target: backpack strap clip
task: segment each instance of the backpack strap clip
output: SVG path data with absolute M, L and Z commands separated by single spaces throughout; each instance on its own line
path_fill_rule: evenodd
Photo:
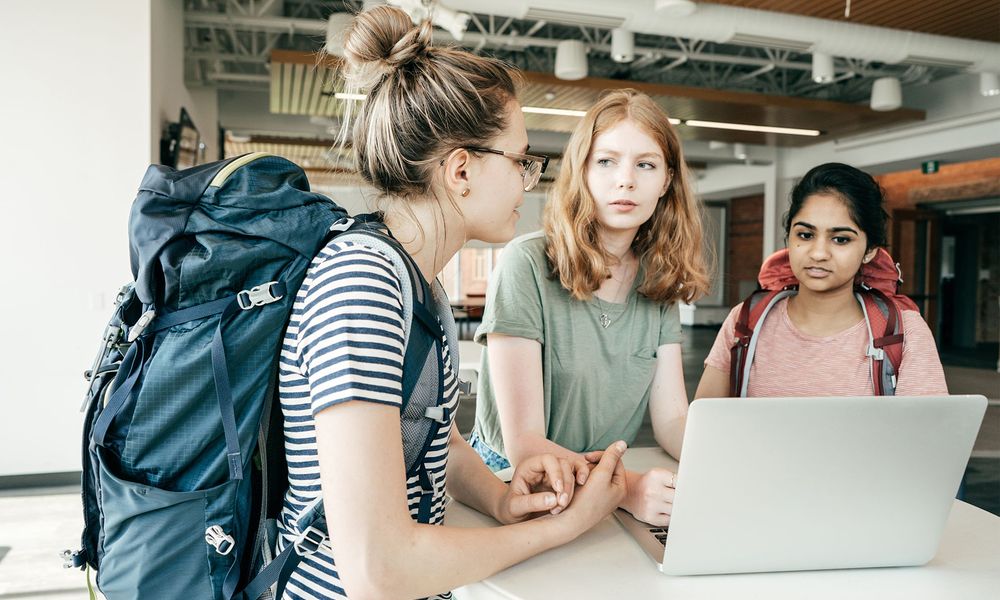
M 448 423 L 448 416 L 446 408 L 443 406 L 428 406 L 425 410 L 424 416 L 437 422 L 440 424 L 444 425 Z
M 141 335 L 148 325 L 152 322 L 156 315 L 155 310 L 146 310 L 139 318 L 133 326 L 129 328 L 127 339 L 129 343 L 133 342 Z
M 285 285 L 277 281 L 273 281 L 255 286 L 248 290 L 242 290 L 236 296 L 237 302 L 242 310 L 249 310 L 257 306 L 261 306 L 275 302 L 283 298 L 285 294 Z
M 355 223 L 355 219 L 350 217 L 343 217 L 335 222 L 329 227 L 329 231 L 341 232 L 345 232 L 349 230 Z
M 86 563 L 86 557 L 83 550 L 71 551 L 73 550 L 65 549 L 60 554 L 60 558 L 64 559 L 63 567 L 67 569 L 74 568 L 83 568 Z
M 208 544 L 214 547 L 217 553 L 224 556 L 229 554 L 235 547 L 235 540 L 232 536 L 225 533 L 221 526 L 217 525 L 212 525 L 206 529 L 205 535 L 205 539 Z
M 293 543 L 294 551 L 300 556 L 307 556 L 316 552 L 327 538 L 325 533 L 314 525 L 311 525 L 298 535 L 296 539 Z

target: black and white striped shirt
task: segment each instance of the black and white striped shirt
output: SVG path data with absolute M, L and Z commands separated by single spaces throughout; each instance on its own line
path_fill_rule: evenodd
M 314 415 L 326 408 L 346 401 L 362 401 L 401 406 L 402 370 L 404 351 L 404 317 L 400 282 L 391 259 L 374 249 L 359 243 L 332 241 L 314 258 L 296 298 L 280 356 L 279 392 L 284 421 L 285 450 L 289 473 L 289 488 L 279 522 L 279 551 L 297 537 L 297 519 L 317 502 L 321 494 Z M 326 540 L 315 554 L 306 556 L 293 573 L 285 591 L 284 598 L 323 599 L 346 598 L 334 561 L 337 551 Z M 441 426 L 423 462 L 434 485 L 430 524 L 440 524 L 444 517 L 447 452 L 453 417 Z M 446 336 L 441 342 L 446 413 L 453 416 L 458 400 L 458 387 Z M 407 497 L 411 517 L 416 519 L 421 489 L 416 477 L 407 480 Z M 447 302 L 438 302 L 438 311 L 447 310 Z M 450 593 L 438 597 L 450 598 Z

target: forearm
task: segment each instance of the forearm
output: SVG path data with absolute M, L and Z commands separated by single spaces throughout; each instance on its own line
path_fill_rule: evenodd
M 509 462 L 515 466 L 527 458 L 540 454 L 551 454 L 559 458 L 574 460 L 579 459 L 580 455 L 546 438 L 543 434 L 532 432 L 522 432 L 504 436 L 505 448 Z
M 686 423 L 686 414 L 683 414 L 658 425 L 654 427 L 654 436 L 659 446 L 665 450 L 668 454 L 677 460 L 680 460 L 684 434 Z
M 569 541 L 576 536 L 555 518 L 546 517 L 514 525 L 495 528 L 457 528 L 414 524 L 402 535 L 394 536 L 391 545 L 393 555 L 384 557 L 380 570 L 371 574 L 369 580 L 380 581 L 378 589 L 371 591 L 371 597 L 382 599 L 425 597 L 486 578 L 523 560 Z
M 455 499 L 480 512 L 496 519 L 498 502 L 506 490 L 506 485 L 489 470 L 475 451 L 460 435 L 453 435 L 449 444 L 449 455 L 447 473 L 447 492 Z

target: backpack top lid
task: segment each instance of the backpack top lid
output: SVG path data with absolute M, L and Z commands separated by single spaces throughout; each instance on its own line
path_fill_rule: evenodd
M 919 310 L 914 302 L 906 296 L 898 293 L 899 286 L 902 282 L 899 266 L 884 248 L 879 248 L 874 258 L 867 263 L 863 264 L 855 280 L 855 285 L 879 290 L 893 301 L 902 310 Z M 760 270 L 758 281 L 761 288 L 767 290 L 779 290 L 798 286 L 799 282 L 793 273 L 790 265 L 787 247 L 774 253 L 765 260 Z
M 348 213 L 325 196 L 310 191 L 308 180 L 301 168 L 286 159 L 261 152 L 178 171 L 161 165 L 151 165 L 147 170 L 132 208 L 129 226 L 131 265 L 137 295 L 144 305 L 164 303 L 175 309 L 214 299 L 214 297 L 183 297 L 179 289 L 171 289 L 170 282 L 180 280 L 182 262 L 188 277 L 196 276 L 189 255 L 200 253 L 212 258 L 210 265 L 216 273 L 206 273 L 199 280 L 234 279 L 258 258 L 246 249 L 263 242 L 269 242 L 289 253 L 309 259 L 318 252 L 330 225 Z M 233 294 L 243 285 L 243 281 L 230 281 Z M 222 240 L 233 240 L 223 248 L 217 246 Z M 183 286 L 191 289 L 191 281 Z M 250 281 L 254 286 L 262 281 Z

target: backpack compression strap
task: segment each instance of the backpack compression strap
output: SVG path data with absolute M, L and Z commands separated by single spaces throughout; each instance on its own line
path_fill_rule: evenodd
M 904 335 L 902 331 L 902 322 L 897 305 L 879 289 L 863 287 L 857 290 L 861 298 L 866 318 L 870 327 L 872 348 L 868 351 L 871 361 L 871 376 L 875 395 L 894 395 L 896 378 L 898 376 L 902 358 Z M 888 360 L 892 368 L 890 373 L 886 373 L 885 361 Z
M 231 480 L 243 479 L 243 453 L 240 447 L 228 367 L 222 332 L 223 325 L 240 310 L 246 310 L 279 300 L 287 294 L 285 284 L 280 282 L 270 282 L 225 298 L 160 315 L 148 323 L 144 328 L 138 324 L 128 331 L 130 338 L 137 336 L 123 359 L 122 371 L 128 373 L 121 386 L 114 390 L 106 406 L 94 426 L 94 440 L 97 445 L 104 446 L 107 434 L 114 419 L 131 397 L 140 378 L 145 365 L 151 357 L 152 342 L 150 335 L 183 323 L 220 314 L 219 321 L 210 346 L 218 401 L 227 449 L 227 461 Z

